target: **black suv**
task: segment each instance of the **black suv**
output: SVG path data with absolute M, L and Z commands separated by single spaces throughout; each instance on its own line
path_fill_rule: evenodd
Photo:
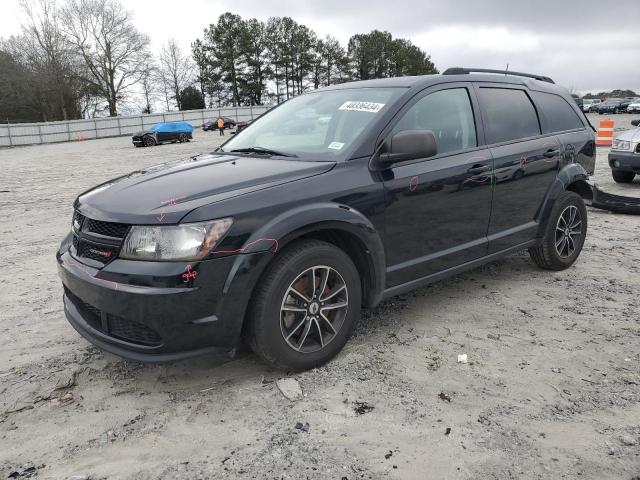
M 217 123 L 218 118 L 208 121 L 202 124 L 202 131 L 209 131 L 218 130 Z M 223 129 L 231 129 L 235 128 L 237 123 L 236 120 L 230 117 L 222 116 L 223 117 L 218 117 L 223 119 L 224 124 Z
M 630 102 L 629 100 L 619 99 L 608 99 L 603 102 L 592 107 L 591 109 L 599 114 L 612 113 L 626 113 L 626 110 Z
M 80 334 L 103 349 L 134 360 L 166 361 L 209 352 L 235 352 L 243 337 L 264 360 L 282 369 L 297 370 L 318 366 L 333 357 L 345 344 L 363 307 L 373 308 L 382 300 L 526 248 L 536 265 L 558 271 L 572 265 L 581 251 L 587 230 L 587 214 L 583 200 L 592 193 L 586 178 L 594 171 L 594 131 L 567 91 L 545 77 L 511 72 L 494 75 L 457 67 L 439 75 L 372 80 L 338 85 L 295 97 L 265 114 L 215 152 L 142 170 L 111 180 L 77 197 L 71 229 L 57 253 L 67 318 Z M 283 121 L 299 117 L 308 128 L 293 133 L 280 129 Z

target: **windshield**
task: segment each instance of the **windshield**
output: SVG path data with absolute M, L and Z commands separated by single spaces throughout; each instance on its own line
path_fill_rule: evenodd
M 163 124 L 155 124 L 148 130 L 154 132 L 160 129 Z
M 238 135 L 223 145 L 222 151 L 228 152 L 236 150 L 249 149 L 267 150 L 293 156 L 332 160 L 343 159 L 356 140 L 369 124 L 396 100 L 405 90 L 401 88 L 359 88 L 322 91 L 305 94 L 292 99 L 257 119 Z

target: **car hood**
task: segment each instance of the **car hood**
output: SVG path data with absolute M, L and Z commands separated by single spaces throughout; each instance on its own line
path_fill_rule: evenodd
M 122 223 L 142 224 L 177 223 L 188 213 L 195 208 L 259 190 L 321 174 L 330 170 L 335 166 L 335 162 L 264 158 L 248 156 L 217 154 L 206 154 L 183 160 L 163 164 L 137 171 L 109 181 L 83 193 L 76 199 L 75 208 L 88 217 L 98 220 Z
M 632 142 L 640 142 L 640 127 L 622 132 L 616 135 L 616 138 L 620 140 Z
M 149 130 L 145 130 L 147 131 L 139 131 L 133 134 L 134 138 L 136 136 L 144 136 L 146 134 L 151 134 L 155 133 Z

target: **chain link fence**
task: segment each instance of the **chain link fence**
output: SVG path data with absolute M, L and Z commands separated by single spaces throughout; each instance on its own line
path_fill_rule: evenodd
M 231 117 L 238 122 L 252 120 L 268 110 L 267 106 L 249 106 L 247 107 L 228 107 L 217 109 L 208 109 L 148 114 L 133 116 L 106 117 L 93 119 L 34 123 L 8 124 L 0 124 L 0 147 L 53 143 L 57 142 L 80 141 L 90 139 L 132 135 L 136 132 L 147 129 L 157 122 L 187 121 L 195 128 L 199 127 L 206 121 L 216 120 L 220 116 Z

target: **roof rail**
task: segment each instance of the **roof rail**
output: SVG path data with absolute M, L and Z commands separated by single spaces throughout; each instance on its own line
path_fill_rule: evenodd
M 444 75 L 456 75 L 460 74 L 481 73 L 489 73 L 509 75 L 533 78 L 537 80 L 542 81 L 554 84 L 555 82 L 549 77 L 540 75 L 504 70 L 485 69 L 475 68 L 471 68 L 456 67 L 452 68 L 449 68 L 442 73 Z

